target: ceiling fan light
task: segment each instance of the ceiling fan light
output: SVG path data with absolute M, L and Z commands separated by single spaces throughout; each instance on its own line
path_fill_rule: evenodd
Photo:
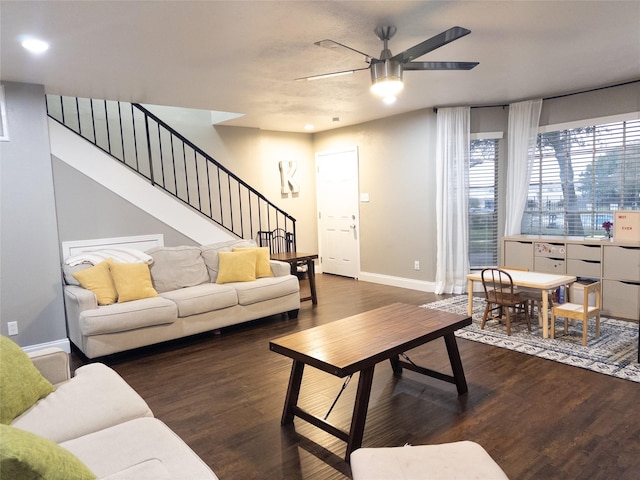
M 395 97 L 403 88 L 403 82 L 400 80 L 381 80 L 371 85 L 371 91 L 376 95 L 384 98 L 391 97 Z
M 372 82 L 371 91 L 376 95 L 383 97 L 396 96 L 404 87 L 402 79 L 402 66 L 400 62 L 389 59 L 371 64 L 371 74 Z

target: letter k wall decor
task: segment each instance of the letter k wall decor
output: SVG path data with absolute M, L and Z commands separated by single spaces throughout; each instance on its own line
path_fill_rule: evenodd
M 282 195 L 286 196 L 290 192 L 293 194 L 299 194 L 300 187 L 296 180 L 293 178 L 296 172 L 297 168 L 297 161 L 280 161 L 279 165 L 281 184 L 281 191 Z

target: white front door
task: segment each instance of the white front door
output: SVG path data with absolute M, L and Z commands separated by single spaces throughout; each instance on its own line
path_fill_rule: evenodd
M 323 273 L 330 273 L 355 278 L 359 277 L 359 217 L 358 156 L 357 147 L 352 147 L 344 150 L 316 153 L 318 222 L 319 242 L 319 255 Z

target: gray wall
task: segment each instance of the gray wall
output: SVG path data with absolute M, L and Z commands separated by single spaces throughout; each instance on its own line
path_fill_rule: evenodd
M 193 245 L 194 241 L 143 211 L 62 161 L 52 156 L 53 173 L 56 196 L 56 209 L 60 242 L 115 237 L 163 233 L 165 246 Z
M 319 133 L 314 136 L 314 150 L 319 151 L 330 151 L 357 144 L 359 156 L 359 182 L 360 192 L 369 194 L 370 202 L 360 203 L 361 270 L 365 272 L 417 280 L 433 281 L 435 277 L 436 240 L 435 223 L 435 116 L 432 110 L 421 110 L 355 126 Z M 418 271 L 414 270 L 414 260 L 419 260 L 422 268 Z
M 20 334 L 11 338 L 23 346 L 45 343 L 66 338 L 60 269 L 60 264 L 54 192 L 43 86 L 4 82 L 7 111 L 7 122 L 10 134 L 10 142 L 0 142 L 0 283 L 0 314 L 2 334 L 7 335 L 7 322 L 17 321 Z

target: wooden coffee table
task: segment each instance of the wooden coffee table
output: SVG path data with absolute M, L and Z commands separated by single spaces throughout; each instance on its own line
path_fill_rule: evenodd
M 349 461 L 350 453 L 361 446 L 375 365 L 389 359 L 395 375 L 401 375 L 403 368 L 455 384 L 459 395 L 467 393 L 467 386 L 454 332 L 463 327 L 471 324 L 472 317 L 397 303 L 289 335 L 269 342 L 270 350 L 292 358 L 293 362 L 281 423 L 283 425 L 292 423 L 295 416 L 304 420 L 346 442 L 347 446 L 345 459 Z M 339 377 L 345 377 L 360 372 L 350 431 L 346 432 L 297 406 L 305 364 Z M 452 368 L 453 376 L 415 365 L 400 359 L 400 354 L 440 337 L 444 338 Z

